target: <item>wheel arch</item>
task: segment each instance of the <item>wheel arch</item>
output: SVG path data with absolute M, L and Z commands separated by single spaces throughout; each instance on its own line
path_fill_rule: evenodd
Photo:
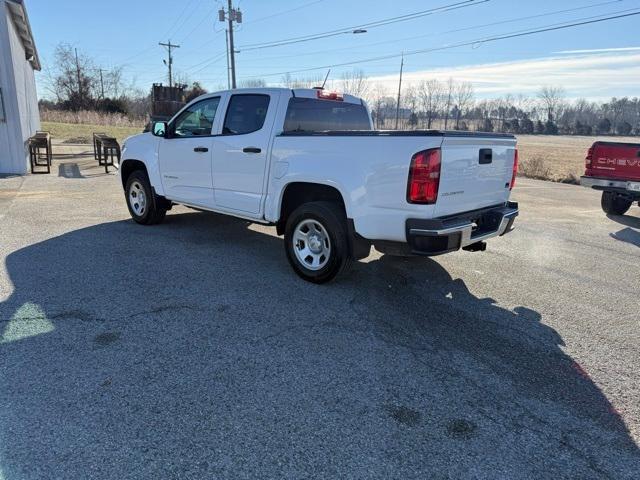
M 371 243 L 367 240 L 357 234 L 353 220 L 350 216 L 349 206 L 346 200 L 347 198 L 336 186 L 317 182 L 294 181 L 289 183 L 283 188 L 278 207 L 278 220 L 275 222 L 278 235 L 283 235 L 285 231 L 287 221 L 290 215 L 294 211 L 301 205 L 305 203 L 320 201 L 327 201 L 336 202 L 345 214 L 347 226 L 349 248 L 352 256 L 357 259 L 365 258 L 370 254 Z
M 120 167 L 119 169 L 122 186 L 125 189 L 127 180 L 132 173 L 137 170 L 142 170 L 149 175 L 149 172 L 145 163 L 139 160 L 135 159 L 125 159 L 120 163 Z
M 288 218 L 291 213 L 302 204 L 317 201 L 333 201 L 338 203 L 348 217 L 346 204 L 344 196 L 336 186 L 316 182 L 292 181 L 283 187 L 279 203 L 277 210 L 278 214 L 276 225 L 279 235 L 282 235 Z

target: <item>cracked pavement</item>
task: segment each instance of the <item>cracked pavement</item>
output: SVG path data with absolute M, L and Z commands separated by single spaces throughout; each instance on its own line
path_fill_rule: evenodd
M 633 479 L 640 473 L 640 371 L 638 302 L 640 251 L 640 208 L 634 207 L 626 217 L 608 218 L 600 211 L 598 193 L 577 187 L 520 179 L 514 195 L 522 210 L 515 233 L 489 242 L 487 253 L 462 252 L 432 259 L 394 259 L 374 252 L 336 283 L 318 287 L 301 281 L 291 272 L 275 229 L 176 206 L 161 226 L 141 227 L 130 221 L 115 175 L 104 175 L 91 159 L 55 159 L 52 175 L 0 178 L 0 480 L 72 478 L 110 479 L 291 478 L 592 478 Z

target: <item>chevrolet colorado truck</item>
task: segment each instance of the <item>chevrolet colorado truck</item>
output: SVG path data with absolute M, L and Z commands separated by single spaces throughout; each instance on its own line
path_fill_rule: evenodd
M 432 131 L 373 131 L 370 113 L 362 99 L 320 89 L 261 88 L 226 91 L 199 96 L 167 122 L 154 122 L 151 132 L 131 137 L 124 143 L 119 174 L 129 212 L 136 223 L 148 225 L 160 222 L 173 204 L 226 214 L 276 227 L 278 235 L 283 235 L 286 255 L 295 272 L 304 279 L 319 284 L 332 280 L 354 260 L 368 257 L 372 246 L 387 255 L 437 255 L 458 250 L 484 251 L 487 239 L 510 233 L 519 208 L 509 199 L 517 171 L 516 139 L 510 135 Z
M 635 201 L 640 203 L 640 144 L 608 142 L 599 141 L 594 143 L 588 152 L 586 159 L 586 169 L 585 174 L 581 179 L 581 184 L 586 187 L 602 191 L 601 206 L 605 213 L 616 215 L 624 215 Z

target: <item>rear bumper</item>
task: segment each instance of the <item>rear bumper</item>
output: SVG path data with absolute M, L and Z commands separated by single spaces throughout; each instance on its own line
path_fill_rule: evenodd
M 480 243 L 490 238 L 501 236 L 512 231 L 515 219 L 519 214 L 518 204 L 514 202 L 509 202 L 505 205 L 462 214 L 440 219 L 409 219 L 406 223 L 407 240 L 413 254 L 433 256 L 451 252 Z
M 616 191 L 623 193 L 626 192 L 634 194 L 640 194 L 640 190 L 636 190 L 637 186 L 640 182 L 627 181 L 623 180 L 610 179 L 598 177 L 581 176 L 581 185 L 585 187 L 603 191 L 605 190 Z

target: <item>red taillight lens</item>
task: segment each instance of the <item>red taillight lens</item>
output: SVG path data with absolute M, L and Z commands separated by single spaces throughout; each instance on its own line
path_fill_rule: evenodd
M 590 147 L 587 154 L 585 161 L 585 175 L 588 175 L 587 176 L 591 174 L 592 165 L 594 153 L 594 147 Z
M 515 150 L 512 177 L 510 185 L 510 189 L 511 191 L 515 187 L 517 174 L 518 173 L 519 163 L 519 154 L 517 149 Z
M 420 204 L 435 204 L 437 199 L 440 179 L 441 165 L 441 151 L 439 148 L 423 151 L 418 153 L 413 156 L 411 163 L 409 175 L 407 199 L 409 203 Z
M 336 92 L 329 92 L 322 90 L 318 90 L 317 93 L 317 98 L 319 99 L 328 100 L 339 101 L 343 101 L 344 99 L 342 95 Z

